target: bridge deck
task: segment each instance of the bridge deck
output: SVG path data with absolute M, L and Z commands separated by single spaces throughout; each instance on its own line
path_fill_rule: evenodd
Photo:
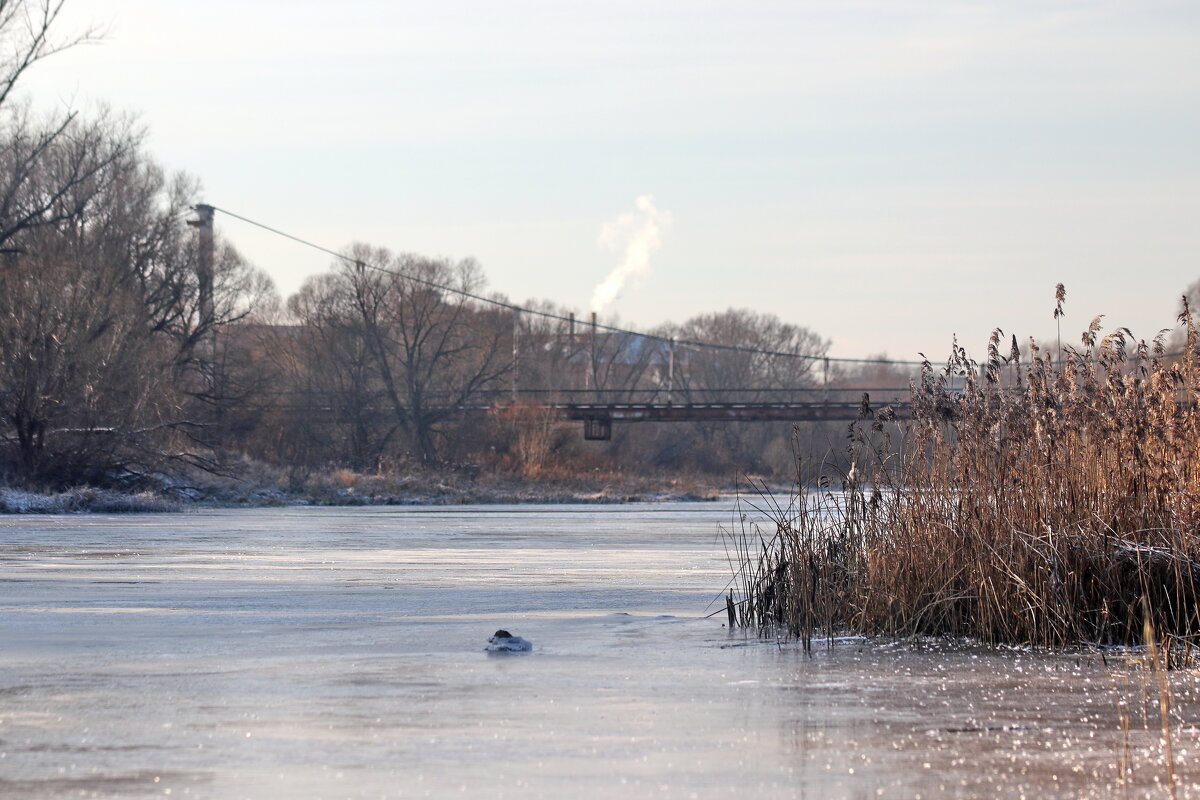
M 788 403 L 689 403 L 684 404 L 628 403 L 575 403 L 549 406 L 565 420 L 607 419 L 616 422 L 665 421 L 848 421 L 862 417 L 863 405 L 861 401 L 811 401 Z M 894 409 L 897 417 L 907 417 L 909 413 L 908 402 L 887 404 Z
M 822 401 L 762 403 L 688 403 L 684 404 L 626 403 L 578 403 L 550 406 L 562 419 L 583 421 L 585 440 L 607 440 L 611 438 L 611 430 L 613 422 L 730 421 L 850 421 L 862 418 L 865 410 L 863 400 L 855 401 Z M 885 404 L 892 408 L 897 418 L 909 418 L 911 409 L 907 401 Z
M 795 402 L 705 402 L 701 403 L 639 402 L 565 402 L 536 403 L 528 406 L 517 404 L 517 408 L 527 407 L 549 413 L 562 421 L 583 421 L 585 438 L 605 440 L 611 438 L 612 423 L 647 422 L 702 422 L 771 421 L 792 422 L 815 421 L 851 421 L 864 418 L 864 398 L 852 400 L 810 400 Z M 322 403 L 309 406 L 293 406 L 290 410 L 315 421 L 328 422 L 336 420 L 338 412 L 334 405 Z M 870 400 L 870 409 L 891 408 L 897 418 L 904 419 L 911 415 L 909 401 L 893 399 L 896 393 L 889 392 L 889 399 Z M 505 412 L 514 406 L 504 402 L 458 406 L 458 412 L 469 415 L 491 415 Z M 358 410 L 373 417 L 389 417 L 392 411 L 379 407 Z

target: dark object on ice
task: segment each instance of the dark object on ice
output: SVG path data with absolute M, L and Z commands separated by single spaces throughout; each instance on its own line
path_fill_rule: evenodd
M 490 653 L 516 653 L 532 651 L 532 643 L 519 636 L 514 636 L 506 630 L 500 629 L 490 638 L 486 651 Z

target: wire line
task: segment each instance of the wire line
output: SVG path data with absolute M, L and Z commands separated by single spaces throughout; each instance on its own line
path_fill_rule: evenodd
M 516 312 L 569 323 L 573 318 L 488 297 L 389 268 L 363 262 L 331 249 L 225 209 L 210 205 L 214 210 L 233 218 L 345 261 L 381 273 L 405 279 L 480 302 Z M 922 366 L 926 361 L 903 360 L 880 358 L 857 358 L 826 356 L 782 351 L 775 351 L 750 347 L 681 339 L 620 328 L 598 322 L 581 323 L 588 327 L 629 336 L 639 337 L 675 346 L 711 349 L 739 353 L 803 360 L 813 362 L 913 366 Z

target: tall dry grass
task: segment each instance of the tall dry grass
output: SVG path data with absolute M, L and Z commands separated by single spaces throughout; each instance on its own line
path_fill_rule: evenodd
M 1200 629 L 1200 336 L 1187 304 L 1180 319 L 1188 337 L 1182 356 L 1164 356 L 1165 330 L 1148 345 L 1123 328 L 1101 337 L 1099 317 L 1084 332 L 1080 346 L 1064 348 L 1055 359 L 1031 342 L 1025 357 L 996 330 L 981 364 L 956 345 L 945 370 L 926 365 L 912 387 L 912 420 L 892 424 L 886 408 L 850 427 L 851 469 L 815 487 L 802 485 L 786 503 L 761 495 L 756 505 L 771 517 L 767 528 L 744 525 L 730 534 L 737 595 L 729 597 L 730 622 L 751 627 L 779 626 L 804 641 L 845 632 L 888 635 L 943 635 L 1056 648 L 1085 642 L 1138 643 L 1148 625 L 1165 640 L 1193 637 Z

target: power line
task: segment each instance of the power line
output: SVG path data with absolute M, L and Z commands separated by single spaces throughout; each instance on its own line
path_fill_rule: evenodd
M 249 218 L 216 206 L 210 206 L 216 211 L 269 232 L 355 265 L 381 273 L 398 277 L 486 304 L 524 314 L 569 323 L 573 318 L 488 297 L 397 270 L 363 262 L 331 249 Z M 620 328 L 598 322 L 587 322 L 586 326 L 614 333 L 642 338 L 676 346 L 709 349 L 745 354 L 795 359 L 813 362 L 910 366 L 921 366 L 928 362 L 920 360 L 901 360 L 881 358 L 856 358 L 827 356 L 768 350 L 757 348 L 681 339 Z

